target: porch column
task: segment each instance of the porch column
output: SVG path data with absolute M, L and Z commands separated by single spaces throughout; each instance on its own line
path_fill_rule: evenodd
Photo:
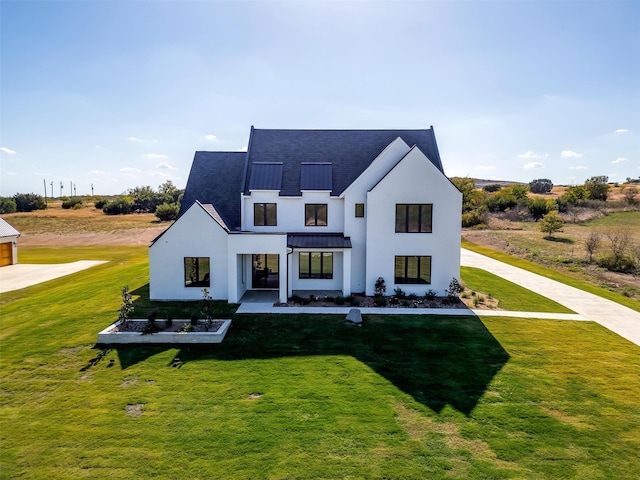
M 238 303 L 239 300 L 238 295 L 238 263 L 239 255 L 235 254 L 231 254 L 226 258 L 228 259 L 227 274 L 228 298 L 228 303 Z
M 343 283 L 342 287 L 343 291 L 343 296 L 347 296 L 351 295 L 351 264 L 352 266 L 351 257 L 351 248 L 347 248 L 343 250 L 343 263 L 342 267 L 343 275 Z
M 288 265 L 288 257 L 286 247 L 279 255 L 279 301 L 282 303 L 286 303 L 288 299 L 287 295 L 287 291 Z

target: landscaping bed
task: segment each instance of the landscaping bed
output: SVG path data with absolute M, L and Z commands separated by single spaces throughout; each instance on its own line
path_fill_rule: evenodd
M 204 344 L 221 343 L 225 336 L 232 320 L 213 320 L 209 323 L 201 320 L 195 322 L 185 319 L 179 319 L 170 321 L 164 320 L 156 320 L 151 327 L 149 321 L 141 319 L 132 319 L 125 322 L 119 321 L 102 330 L 98 335 L 98 344 Z
M 287 303 L 277 303 L 276 306 L 281 307 L 298 307 L 302 306 L 311 307 L 343 307 L 372 308 L 436 308 L 459 309 L 466 309 L 467 307 L 459 298 L 441 297 L 425 298 L 427 297 L 409 295 L 400 297 L 396 296 L 384 296 L 376 297 L 355 294 L 347 297 L 315 296 L 314 294 L 304 298 L 295 296 L 289 299 Z

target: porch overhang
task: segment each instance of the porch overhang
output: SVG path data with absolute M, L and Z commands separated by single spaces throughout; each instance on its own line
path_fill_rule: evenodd
M 338 249 L 348 249 L 352 248 L 350 237 L 346 237 L 341 233 L 291 233 L 287 235 L 287 247 L 294 249 L 317 249 L 321 248 Z

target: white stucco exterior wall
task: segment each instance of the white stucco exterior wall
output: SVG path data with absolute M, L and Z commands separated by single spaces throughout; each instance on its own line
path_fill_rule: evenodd
M 453 277 L 460 279 L 460 245 L 461 223 L 460 218 L 462 195 L 457 189 L 424 155 L 419 149 L 414 148 L 367 194 L 366 251 L 366 293 L 373 296 L 375 280 L 379 277 L 384 277 L 387 287 L 387 294 L 392 294 L 394 288 L 398 286 L 408 293 L 424 294 L 430 288 L 443 295 Z M 396 255 L 432 256 L 431 285 L 394 285 L 394 268 Z M 433 204 L 432 233 L 395 233 L 395 206 L 399 204 Z
M 286 232 L 331 233 L 342 232 L 344 227 L 344 210 L 342 198 L 330 196 L 330 192 L 304 191 L 301 196 L 291 197 L 282 197 L 275 191 L 253 191 L 250 196 L 242 196 L 243 208 L 245 216 L 242 220 L 242 230 L 254 232 Z M 277 226 L 254 226 L 254 203 L 277 203 Z M 327 216 L 328 226 L 305 226 L 305 204 L 315 204 L 327 204 L 328 211 Z
M 366 256 L 367 234 L 366 226 L 368 221 L 376 221 L 376 216 L 369 217 L 369 210 L 367 204 L 367 193 L 376 183 L 380 181 L 389 170 L 409 152 L 410 148 L 402 139 L 398 138 L 381 152 L 369 166 L 345 191 L 341 196 L 344 198 L 344 234 L 351 239 L 352 246 L 351 257 L 350 288 L 352 292 L 361 293 L 366 291 Z M 355 217 L 355 206 L 358 202 L 365 205 L 365 217 Z
M 211 297 L 215 299 L 227 299 L 228 293 L 228 278 L 227 233 L 197 202 L 175 222 L 149 249 L 150 289 L 150 300 L 197 300 L 202 298 L 202 287 L 185 287 L 184 280 L 184 257 L 210 257 L 210 285 L 209 289 Z

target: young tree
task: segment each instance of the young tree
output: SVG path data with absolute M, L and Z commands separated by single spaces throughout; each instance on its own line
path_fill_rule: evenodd
M 594 176 L 589 179 L 585 182 L 584 186 L 588 194 L 588 198 L 591 200 L 601 200 L 606 201 L 608 197 L 609 186 L 608 183 L 608 176 Z
M 552 181 L 549 179 L 536 179 L 529 183 L 529 189 L 532 193 L 536 193 L 540 194 L 547 193 L 551 192 L 553 185 Z
M 552 238 L 554 233 L 562 230 L 563 223 L 562 219 L 557 211 L 553 210 L 545 215 L 539 223 L 539 228 L 542 232 L 547 234 L 546 238 Z
M 551 210 L 553 205 L 553 201 L 548 201 L 544 198 L 540 197 L 535 197 L 530 200 L 528 207 L 529 212 L 533 217 L 536 222 Z
M 592 231 L 585 241 L 585 248 L 588 254 L 590 264 L 592 261 L 592 257 L 595 252 L 599 247 L 601 243 L 601 237 L 598 232 Z

